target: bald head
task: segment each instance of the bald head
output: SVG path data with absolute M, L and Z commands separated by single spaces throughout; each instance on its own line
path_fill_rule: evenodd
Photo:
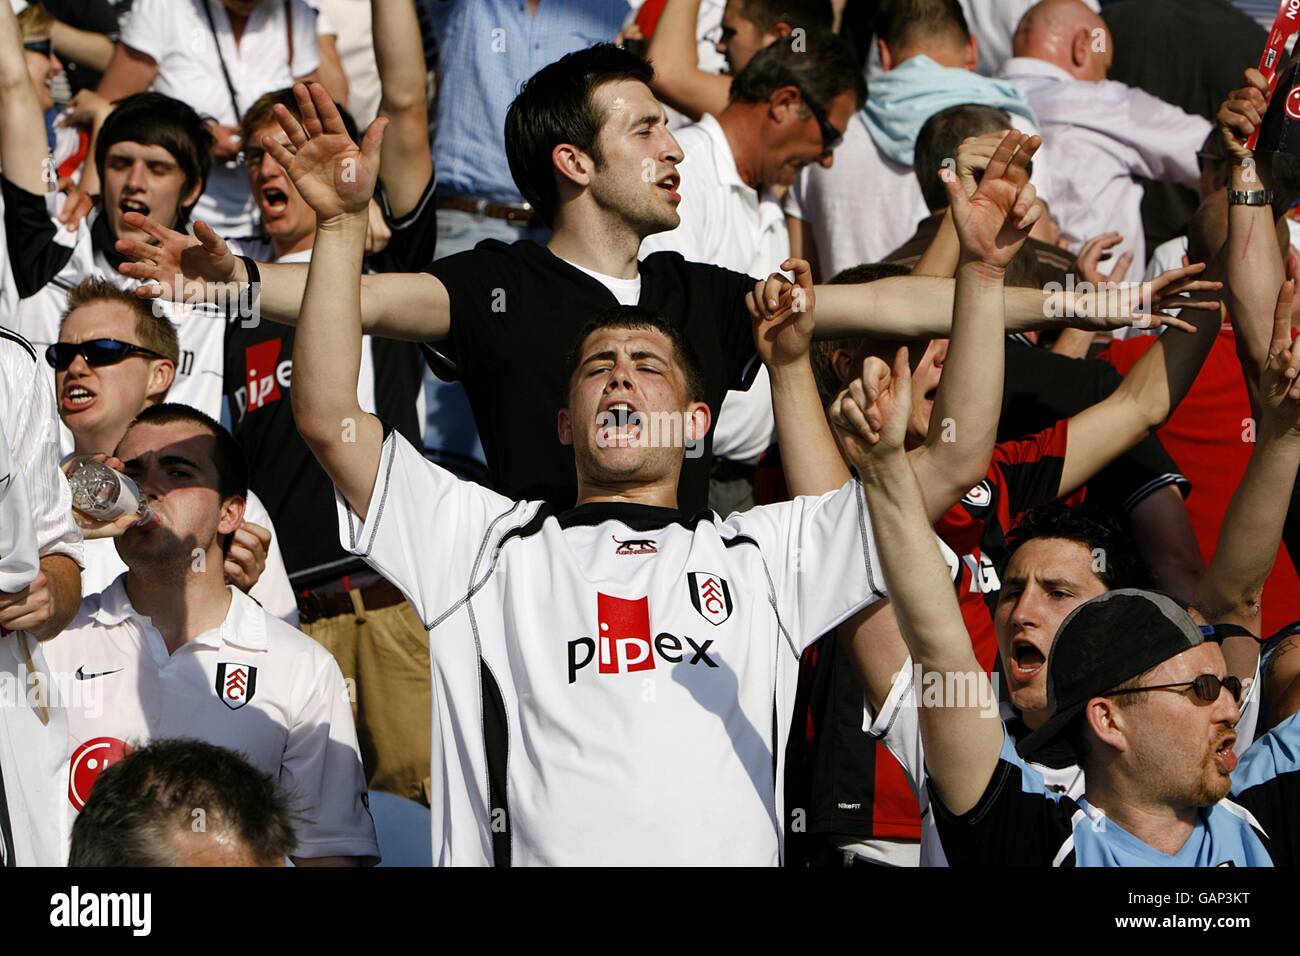
M 1094 81 L 1104 80 L 1113 58 L 1113 44 L 1108 30 L 1102 18 L 1080 0 L 1042 0 L 1024 14 L 1017 28 L 1013 42 L 1013 51 L 1016 56 L 1040 59 L 1058 66 L 1079 80 Z

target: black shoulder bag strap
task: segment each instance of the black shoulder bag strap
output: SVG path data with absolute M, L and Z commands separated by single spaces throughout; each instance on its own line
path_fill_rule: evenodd
M 242 118 L 243 114 L 240 108 L 235 89 L 221 50 L 213 16 L 211 9 L 211 0 L 203 0 L 203 5 L 223 77 L 227 86 L 235 114 L 235 123 L 238 124 Z

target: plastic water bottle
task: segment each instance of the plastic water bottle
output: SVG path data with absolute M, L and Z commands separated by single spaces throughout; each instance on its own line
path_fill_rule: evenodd
M 155 519 L 146 498 L 140 491 L 135 482 L 99 461 L 87 458 L 69 476 L 74 509 L 92 518 L 102 521 L 112 521 L 125 514 L 137 514 L 140 526 L 150 523 Z

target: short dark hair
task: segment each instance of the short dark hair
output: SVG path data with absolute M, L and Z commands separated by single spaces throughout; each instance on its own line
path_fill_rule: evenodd
M 253 135 L 257 129 L 275 121 L 274 105 L 283 105 L 295 119 L 302 120 L 302 114 L 292 88 L 286 88 L 269 92 L 258 98 L 245 112 L 240 121 L 240 134 L 244 147 L 255 146 L 260 148 L 260 143 L 254 142 Z M 335 103 L 346 131 L 354 143 L 359 143 L 361 137 L 355 120 L 343 105 Z
M 829 109 L 830 102 L 846 90 L 854 91 L 855 107 L 860 108 L 866 101 L 866 83 L 850 46 L 845 41 L 829 31 L 816 31 L 801 37 L 780 38 L 756 53 L 745 67 L 733 78 L 730 89 L 730 102 L 755 103 L 766 101 L 778 88 L 795 85 L 805 96 L 813 98 L 823 109 Z
M 594 109 L 594 92 L 607 83 L 631 80 L 649 84 L 655 72 L 648 62 L 608 42 L 568 54 L 538 71 L 524 83 L 508 110 L 505 123 L 506 156 L 517 188 L 545 223 L 552 224 L 558 204 L 558 191 L 551 153 L 558 144 L 569 143 L 590 154 L 598 164 L 603 161 L 597 143 L 606 118 Z
M 84 306 L 101 302 L 116 303 L 128 309 L 135 317 L 135 334 L 141 345 L 169 359 L 175 364 L 179 363 L 180 350 L 177 330 L 174 324 L 151 304 L 103 277 L 93 276 L 83 280 L 69 292 L 67 306 L 60 324 L 75 310 Z
M 103 770 L 72 827 L 69 867 L 176 866 L 172 841 L 182 832 L 193 831 L 195 809 L 202 809 L 205 830 L 237 839 L 253 859 L 269 863 L 286 857 L 296 848 L 295 819 L 288 802 L 273 780 L 232 751 L 198 740 L 157 740 Z
M 669 339 L 673 347 L 674 357 L 684 377 L 689 401 L 706 401 L 707 397 L 702 370 L 697 355 L 678 327 L 653 310 L 637 306 L 618 305 L 606 309 L 585 325 L 576 338 L 568 356 L 566 382 L 571 382 L 582 360 L 582 350 L 588 338 L 596 332 L 611 329 L 647 329 L 659 331 Z
M 132 421 L 127 430 L 142 424 L 166 425 L 181 422 L 194 424 L 215 437 L 213 458 L 218 474 L 218 492 L 223 500 L 232 497 L 248 498 L 248 469 L 246 459 L 241 448 L 230 432 L 215 420 L 201 411 L 190 406 L 178 403 L 163 403 L 143 409 Z
M 948 208 L 949 197 L 939 174 L 946 160 L 955 160 L 958 148 L 965 139 L 1005 130 L 1011 129 L 1011 118 L 1005 111 L 994 107 L 975 104 L 961 104 L 936 112 L 923 124 L 916 140 L 913 167 L 928 209 L 932 212 Z
M 1131 538 L 1109 514 L 1087 505 L 1070 506 L 1058 500 L 1036 506 L 1026 511 L 1007 536 L 1006 560 L 998 572 L 1003 573 L 1016 551 L 1029 541 L 1047 538 L 1057 538 L 1076 542 L 1104 560 L 1094 563 L 1094 572 L 1109 591 L 1124 588 L 1154 589 L 1153 575 Z
M 896 52 L 923 45 L 930 39 L 946 35 L 954 42 L 967 43 L 971 36 L 967 20 L 958 0 L 881 0 L 876 16 L 876 36 Z
M 739 12 L 743 17 L 764 32 L 769 32 L 782 22 L 794 28 L 802 27 L 807 30 L 830 30 L 835 19 L 831 0 L 743 0 Z
M 836 339 L 813 340 L 810 357 L 815 379 L 823 407 L 828 406 L 843 388 L 835 372 L 833 361 L 834 354 L 841 349 L 856 353 L 863 341 L 863 337 L 848 337 Z M 855 266 L 840 272 L 830 279 L 828 284 L 861 284 L 885 278 L 908 275 L 910 271 L 907 267 L 893 263 L 869 263 Z
M 183 192 L 187 193 L 197 185 L 206 185 L 211 166 L 211 154 L 214 138 L 197 112 L 186 103 L 156 92 L 146 92 L 128 96 L 118 101 L 100 129 L 95 150 L 95 164 L 102 183 L 104 179 L 106 157 L 109 148 L 118 142 L 127 141 L 159 146 L 167 150 L 177 162 L 185 177 Z M 182 218 L 187 218 L 193 204 L 182 209 Z

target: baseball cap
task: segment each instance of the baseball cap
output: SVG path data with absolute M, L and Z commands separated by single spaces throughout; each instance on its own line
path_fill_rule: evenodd
M 1126 681 L 1205 641 L 1201 631 L 1184 608 L 1164 594 L 1136 589 L 1118 589 L 1089 600 L 1072 611 L 1061 624 L 1047 661 L 1047 700 L 1049 716 L 1045 724 L 1020 742 L 1017 752 L 1026 759 L 1056 740 L 1092 697 L 1102 696 Z

